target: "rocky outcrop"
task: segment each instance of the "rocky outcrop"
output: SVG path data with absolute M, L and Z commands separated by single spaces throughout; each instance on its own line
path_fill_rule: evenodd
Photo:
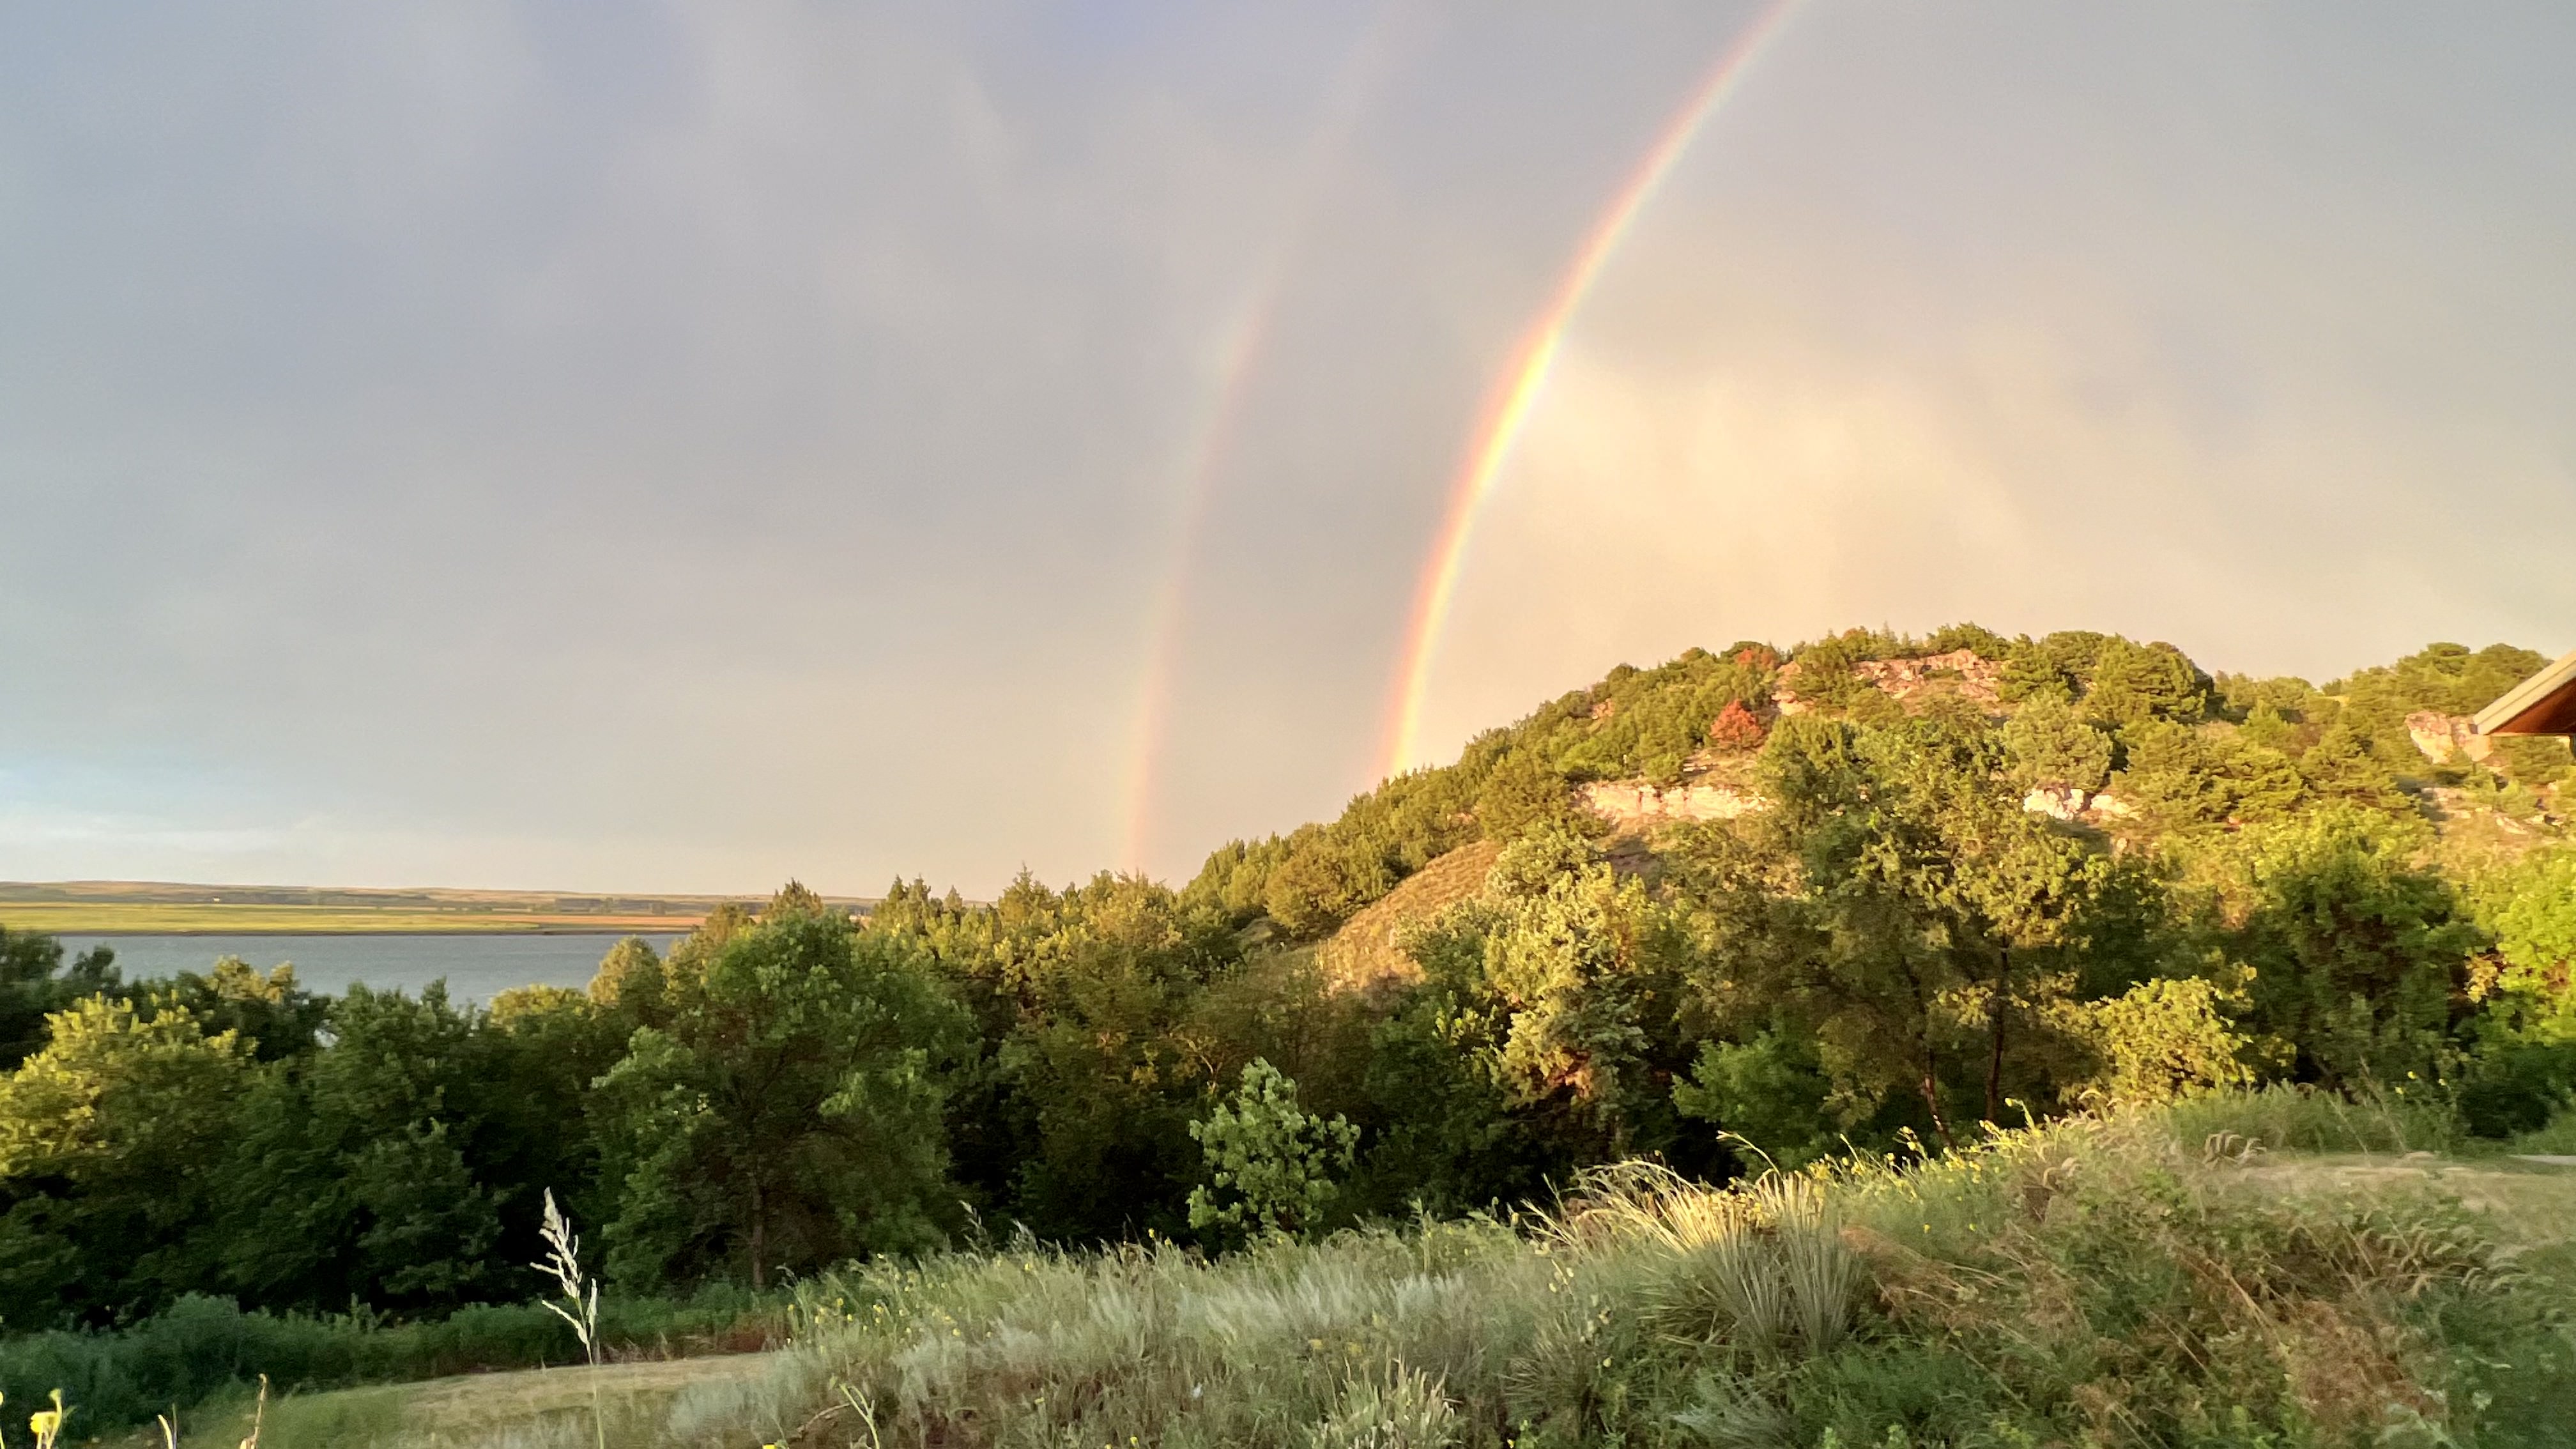
M 1897 659 L 1863 661 L 1853 666 L 1854 674 L 1902 704 L 1935 693 L 1950 693 L 1987 707 L 1998 706 L 2003 664 L 1964 648 L 1941 654 Z M 1795 715 L 1812 707 L 1797 691 L 1799 664 L 1795 660 L 1782 668 L 1772 702 L 1781 715 Z
M 1641 780 L 1586 783 L 1576 793 L 1584 806 L 1621 829 L 1641 829 L 1670 822 L 1733 819 L 1761 808 L 1759 796 L 1722 784 L 1689 781 L 1663 788 Z
M 2071 787 L 2042 786 L 2032 789 L 2021 802 L 2027 812 L 2047 815 L 2058 820 L 2072 822 L 2082 818 L 2090 802 L 2090 793 Z
M 2410 714 L 2404 719 L 2408 734 L 2418 749 L 2433 763 L 2442 764 L 2463 757 L 2474 762 L 2484 762 L 2492 752 L 2492 740 L 2476 733 L 2469 718 L 2424 709 Z
M 1886 693 L 1902 702 L 1921 694 L 1945 689 L 1982 704 L 1996 704 L 2003 665 L 1963 648 L 1943 654 L 1913 658 L 1862 662 L 1855 667 L 1858 674 Z
M 2100 826 L 2108 821 L 2132 817 L 2136 812 L 2128 803 L 2107 792 L 2089 792 L 2069 786 L 2041 786 L 2028 791 L 2022 802 L 2024 810 L 2062 821 Z

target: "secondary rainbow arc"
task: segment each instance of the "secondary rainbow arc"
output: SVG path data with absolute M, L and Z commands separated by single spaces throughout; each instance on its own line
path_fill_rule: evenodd
M 1209 389 L 1182 452 L 1179 514 L 1161 583 L 1153 596 L 1121 797 L 1121 867 L 1139 874 L 1145 872 L 1180 669 L 1189 601 L 1213 496 L 1260 366 L 1270 331 L 1329 179 L 1389 70 L 1412 43 L 1422 8 L 1411 0 L 1393 0 L 1380 8 L 1340 68 L 1288 193 L 1281 231 L 1255 270 L 1254 277 L 1221 333 Z

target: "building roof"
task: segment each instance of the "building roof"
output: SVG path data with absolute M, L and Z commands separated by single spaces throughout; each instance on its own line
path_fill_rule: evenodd
M 2576 652 L 2571 652 L 2515 687 L 2476 715 L 2474 725 L 2480 735 L 2576 735 Z

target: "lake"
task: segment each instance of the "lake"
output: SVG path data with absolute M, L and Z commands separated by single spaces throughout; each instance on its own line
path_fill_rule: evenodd
M 381 989 L 401 989 L 415 995 L 432 980 L 445 979 L 451 1000 L 482 1002 L 511 987 L 536 984 L 582 987 L 590 980 L 601 958 L 622 937 L 614 934 L 459 934 L 178 934 L 61 935 L 68 957 L 100 944 L 111 948 L 126 979 L 165 977 L 183 970 L 205 973 L 221 956 L 237 956 L 263 971 L 281 962 L 293 962 L 299 983 L 308 990 L 338 994 L 354 982 Z M 665 955 L 679 935 L 650 933 L 644 937 Z

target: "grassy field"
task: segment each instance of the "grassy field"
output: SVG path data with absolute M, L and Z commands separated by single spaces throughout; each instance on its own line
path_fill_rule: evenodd
M 665 1428 L 673 1401 L 685 1390 L 729 1390 L 759 1380 L 771 1370 L 773 1354 L 742 1355 L 477 1374 L 410 1384 L 278 1397 L 261 1403 L 255 1396 L 234 1396 L 183 1415 L 176 1441 L 181 1449 L 235 1449 L 249 1438 L 257 1416 L 260 1449 L 460 1449 L 466 1446 L 595 1442 L 591 1422 L 594 1401 L 602 1412 L 610 1444 L 649 1442 Z M 166 1442 L 157 1427 L 110 1441 L 134 1449 L 164 1449 Z
M 796 1345 L 770 1356 L 601 1370 L 596 1424 L 586 1371 L 501 1375 L 274 1404 L 265 1446 L 335 1443 L 377 1449 L 568 1449 L 580 1445 L 817 1449 L 1006 1446 L 1330 1449 L 1614 1445 L 1629 1449 L 2032 1449 L 2555 1445 L 2576 1417 L 2576 1339 L 2564 1306 L 2576 1288 L 2576 1169 L 2489 1152 L 2455 1157 L 2417 1146 L 2417 1115 L 2350 1111 L 2272 1093 L 2164 1113 L 2052 1124 L 1911 1167 L 1856 1161 L 1727 1189 L 1707 1189 L 1640 1164 L 1596 1174 L 1549 1212 L 1358 1231 L 1210 1260 L 1165 1242 L 1072 1253 L 1030 1242 L 853 1269 L 802 1284 Z M 186 1443 L 237 1444 L 243 1405 L 225 1404 Z

